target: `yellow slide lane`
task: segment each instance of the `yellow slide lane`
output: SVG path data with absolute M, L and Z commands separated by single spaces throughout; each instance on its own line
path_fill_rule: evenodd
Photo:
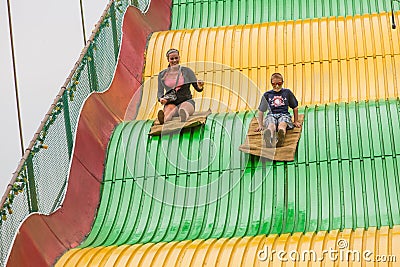
M 329 232 L 323 231 L 316 233 L 303 233 L 249 237 L 200 240 L 138 245 L 130 245 L 79 249 L 74 249 L 65 254 L 55 266 L 106 266 L 141 266 L 145 267 L 152 266 L 158 267 L 163 266 L 263 266 L 319 266 L 322 261 L 327 266 L 366 266 L 382 263 L 386 266 L 395 266 L 400 260 L 400 226 L 394 226 L 393 228 L 383 227 L 379 230 L 372 227 L 368 230 L 360 229 L 353 230 L 345 228 L 342 232 L 335 230 Z
M 213 112 L 239 111 L 257 108 L 262 92 L 270 88 L 269 79 L 272 72 L 282 72 L 285 78 L 285 87 L 292 89 L 302 105 L 394 98 L 399 97 L 400 79 L 400 31 L 391 30 L 390 13 L 375 14 L 359 16 L 339 17 L 268 23 L 170 31 L 154 33 L 149 41 L 146 58 L 145 77 L 141 106 L 137 119 L 155 118 L 156 112 L 160 107 L 157 101 L 157 79 L 159 71 L 167 67 L 165 53 L 171 46 L 180 50 L 181 64 L 192 68 L 199 79 L 205 80 L 206 86 L 203 93 L 194 92 L 197 110 L 207 110 L 210 106 Z

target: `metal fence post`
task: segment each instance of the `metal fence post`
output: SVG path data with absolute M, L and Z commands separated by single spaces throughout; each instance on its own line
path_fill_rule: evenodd
M 97 75 L 94 62 L 93 45 L 87 51 L 89 57 L 88 58 L 88 73 L 89 77 L 90 87 L 91 92 L 96 91 L 98 91 L 98 84 Z
M 115 5 L 115 3 L 114 1 L 110 8 L 111 20 L 112 31 L 114 47 L 115 60 L 117 61 L 119 50 L 119 46 L 117 30 Z
M 30 212 L 37 212 L 38 210 L 38 203 L 37 199 L 36 186 L 34 177 L 34 173 L 33 164 L 32 155 L 30 154 L 27 159 L 28 182 L 28 186 L 29 188 L 28 193 L 29 191 L 29 197 L 28 201 L 30 209 Z
M 68 101 L 68 92 L 69 91 L 65 90 L 62 97 L 63 104 L 64 120 L 66 133 L 67 143 L 68 148 L 69 158 L 71 158 L 73 145 L 73 140 L 72 135 L 73 137 L 70 119 L 70 115 Z

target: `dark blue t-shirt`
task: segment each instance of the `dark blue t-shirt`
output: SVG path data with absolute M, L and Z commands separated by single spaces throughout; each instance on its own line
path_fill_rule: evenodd
M 270 90 L 264 93 L 261 99 L 260 104 L 258 109 L 263 112 L 269 110 L 268 114 L 272 113 L 273 114 L 289 114 L 288 107 L 293 109 L 298 106 L 298 102 L 296 98 L 292 92 L 288 89 L 283 88 L 278 92 L 273 91 L 275 90 Z

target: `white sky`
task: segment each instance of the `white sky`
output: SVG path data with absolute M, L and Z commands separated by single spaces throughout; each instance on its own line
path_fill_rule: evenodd
M 11 1 L 11 13 L 13 22 L 14 42 L 23 131 L 25 149 L 28 146 L 50 106 L 73 67 L 78 58 L 83 47 L 83 37 L 81 25 L 79 0 L 70 1 L 52 0 L 45 0 L 35 1 L 22 0 L 18 1 Z M 7 0 L 0 3 L 0 104 L 1 124 L 0 136 L 2 144 L 0 150 L 0 198 L 2 197 L 9 182 L 21 158 L 21 153 L 13 77 L 13 73 L 7 11 Z M 94 28 L 109 0 L 83 0 L 84 6 L 87 39 Z

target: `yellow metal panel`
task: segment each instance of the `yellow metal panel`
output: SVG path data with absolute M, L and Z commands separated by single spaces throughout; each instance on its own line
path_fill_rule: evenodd
M 394 96 L 396 96 L 397 92 L 396 93 L 396 88 L 399 88 L 396 83 L 396 75 L 395 62 L 395 58 L 391 56 L 385 56 L 384 59 L 385 65 L 384 63 L 385 70 L 386 76 L 385 74 L 386 79 L 385 80 L 387 81 L 388 95 L 389 97 Z
M 116 246 L 111 246 L 107 247 L 102 248 L 104 249 L 98 250 L 91 258 L 88 254 L 87 257 L 83 257 L 81 262 L 78 263 L 78 266 L 90 266 L 88 265 L 95 266 L 106 266 L 106 264 L 109 258 L 112 254 L 114 250 L 115 250 L 119 247 Z
M 349 86 L 347 88 L 348 95 L 347 99 L 350 99 L 355 101 L 359 99 L 358 95 L 360 91 L 358 86 L 359 68 L 358 60 L 351 58 L 348 62 L 347 67 L 348 65 L 348 69 L 349 77 L 348 82 Z
M 242 35 L 240 41 L 240 63 L 239 67 L 240 69 L 244 68 L 248 68 L 250 65 L 251 67 L 249 58 L 251 53 L 254 51 L 255 55 L 257 52 L 257 50 L 252 50 L 256 48 L 257 47 L 250 47 L 250 33 L 252 26 L 253 25 L 244 25 L 241 31 L 242 31 Z
M 347 49 L 347 45 L 346 38 L 347 40 L 346 23 L 345 18 L 341 17 L 340 16 L 337 20 L 336 25 L 337 29 L 338 41 L 338 59 L 347 59 L 347 53 L 346 55 Z
M 373 262 L 365 262 L 363 258 L 364 252 L 368 250 L 372 252 L 369 258 L 377 260 L 376 255 L 385 256 L 387 260 L 396 261 L 393 265 L 387 264 L 382 266 L 395 266 L 400 257 L 400 226 L 394 226 L 393 228 L 383 227 L 379 230 L 373 227 L 366 230 L 360 228 L 355 230 L 346 229 L 341 232 L 334 230 L 328 233 L 324 231 L 316 233 L 300 233 L 277 235 L 236 238 L 212 239 L 128 246 L 130 245 L 93 248 L 75 249 L 68 252 L 57 262 L 56 266 L 186 266 L 294 266 L 296 257 L 296 266 L 375 266 Z M 323 252 L 335 250 L 337 254 L 330 254 Z M 283 260 L 279 260 L 278 254 L 281 250 L 286 254 L 279 254 Z M 332 255 L 337 257 L 336 261 L 332 259 Z
M 374 56 L 382 55 L 383 54 L 382 43 L 380 42 L 381 41 L 377 42 L 375 40 L 380 40 L 380 30 L 381 32 L 380 25 L 380 19 L 378 14 L 372 14 L 371 17 L 371 22 L 372 30 L 371 34 L 373 35 L 374 41 L 374 45 L 375 45 L 374 50 L 375 53 Z
M 400 33 L 398 30 L 394 30 L 396 31 L 391 30 L 392 36 L 391 34 L 393 49 L 393 53 L 395 54 L 399 54 L 400 52 Z M 397 25 L 399 25 L 400 19 L 400 12 L 397 12 L 395 16 L 395 18 Z M 389 17 L 389 14 L 386 16 Z
M 309 257 L 310 259 L 310 266 L 320 266 L 321 262 L 325 255 L 323 252 L 325 249 L 324 243 L 327 236 L 327 232 L 325 231 L 319 231 L 314 237 L 311 245 L 312 251 L 316 253 L 310 253 Z
M 81 250 L 82 249 L 76 248 L 68 251 L 59 259 L 55 265 L 55 267 L 65 266 L 70 265 L 68 264 L 74 260 L 79 260 L 79 256 L 76 256 L 77 252 Z
M 310 251 L 311 249 L 311 243 L 313 238 L 315 234 L 313 233 L 305 233 L 301 238 L 299 242 L 298 250 L 299 252 Z M 308 266 L 308 261 L 299 261 L 299 265 L 298 266 L 304 267 Z
M 129 246 L 129 248 L 122 250 L 121 254 L 117 257 L 117 261 L 116 261 L 114 266 L 121 267 L 129 266 L 130 257 L 131 259 L 136 253 L 143 245 L 137 244 L 135 245 L 133 245 Z
M 304 20 L 302 26 L 302 39 L 300 44 L 302 45 L 302 62 L 311 62 L 311 55 L 312 51 L 311 44 L 312 40 L 311 39 L 311 20 L 307 19 L 308 20 Z
M 195 50 L 192 54 L 192 56 L 189 61 L 189 62 L 198 61 L 204 61 L 206 57 L 206 51 L 205 49 L 207 45 L 207 41 L 209 29 L 199 29 L 195 31 L 196 35 L 198 35 L 198 39 L 197 42 L 192 42 L 190 47 L 186 49 Z M 179 47 L 179 49 L 183 49 L 181 48 Z
M 72 259 L 72 261 L 68 262 L 68 265 L 71 266 L 86 266 L 95 261 L 92 261 L 98 256 L 101 251 L 105 249 L 104 247 L 95 247 L 97 248 L 84 249 L 80 250 Z M 101 254 L 99 255 L 103 255 L 105 254 Z M 76 261 L 76 262 L 74 261 L 75 259 Z
M 393 58 L 394 65 L 393 63 L 394 69 L 393 68 L 394 74 L 393 72 L 391 76 L 394 77 L 395 81 L 395 85 L 394 88 L 396 91 L 397 97 L 399 93 L 399 91 L 398 93 L 400 86 L 400 75 L 397 70 L 399 70 L 400 68 L 400 55 L 395 55 Z
M 375 227 L 370 227 L 366 233 L 364 233 L 364 250 L 368 250 L 374 253 L 375 253 L 376 243 L 376 233 L 377 231 Z M 367 262 L 365 266 L 375 266 L 375 262 Z
M 204 266 L 217 266 L 218 257 L 226 242 L 228 242 L 228 239 L 222 238 L 224 239 L 219 239 L 211 245 L 210 249 L 207 252 L 204 262 Z
M 260 68 L 259 59 L 259 55 L 260 51 L 264 46 L 259 43 L 260 39 L 259 36 L 260 32 L 260 28 L 256 25 L 252 25 L 251 28 L 250 32 L 250 36 L 249 38 L 251 50 L 249 50 L 249 59 L 250 61 L 249 66 Z
M 320 48 L 321 40 L 320 33 L 319 31 L 321 27 L 319 19 L 312 19 L 310 25 L 311 29 L 310 30 L 310 38 L 311 40 L 309 53 L 310 51 L 310 62 L 317 62 L 322 61 L 323 57 L 322 57 Z
M 206 45 L 205 48 L 206 48 L 204 61 L 207 62 L 214 62 L 216 61 L 215 54 L 219 52 L 218 50 L 222 48 L 221 47 L 217 47 L 216 43 L 216 36 L 219 29 L 215 28 L 210 28 L 209 30 L 208 28 L 207 44 L 214 44 L 212 45 Z
M 288 234 L 283 234 L 276 238 L 276 239 L 274 244 L 272 248 L 273 250 L 279 253 L 281 251 L 287 252 L 285 251 L 287 251 L 286 247 L 289 240 L 290 235 Z M 271 261 L 270 262 L 270 266 L 274 267 L 278 267 L 282 265 L 282 261 L 275 259 Z M 271 256 L 281 257 L 283 258 L 287 258 L 287 255 L 276 255 L 272 254 L 272 249 L 271 251 Z
M 257 237 L 252 237 L 248 244 L 248 246 L 245 253 L 243 257 L 241 266 L 262 266 L 261 261 L 257 259 L 258 253 L 258 252 L 264 248 L 264 246 L 266 238 L 265 236 L 255 236 Z
M 346 58 L 348 59 L 352 59 L 356 57 L 355 47 L 356 45 L 355 33 L 354 24 L 354 17 L 350 20 L 351 19 L 346 19 L 346 23 L 345 27 L 346 35 Z
M 328 250 L 331 248 L 336 248 L 337 240 L 337 239 L 339 232 L 338 230 L 333 230 L 326 234 L 324 248 Z M 326 267 L 333 267 L 336 265 L 334 261 L 330 260 L 329 257 L 325 257 L 323 262 L 323 266 Z
M 203 240 L 199 245 L 195 252 L 191 261 L 191 264 L 186 266 L 201 266 L 205 265 L 205 262 L 204 261 L 206 257 L 208 250 L 213 246 L 211 245 L 217 241 L 214 239 L 209 239 L 207 240 Z
M 329 60 L 339 59 L 339 39 L 340 38 L 337 33 L 337 19 L 333 18 L 330 18 L 328 21 L 328 32 L 329 46 L 328 44 Z
M 328 26 L 330 21 L 326 18 L 322 18 L 320 21 L 319 34 L 319 49 L 321 54 L 320 55 L 320 61 L 326 61 L 330 59 L 330 55 L 329 51 L 331 46 L 329 38 L 329 30 Z
M 149 252 L 151 249 L 155 244 L 151 243 L 149 243 L 141 246 L 136 250 L 134 254 L 132 254 L 127 263 L 127 266 L 139 266 L 146 257 Z M 99 265 L 93 265 L 96 266 L 101 266 Z
M 321 63 L 321 65 L 320 88 L 324 88 L 324 92 L 321 92 L 321 101 L 322 103 L 326 103 L 330 102 L 333 97 L 333 91 L 335 91 L 335 90 L 332 85 L 333 83 L 332 66 L 329 62 L 325 61 Z
M 109 254 L 109 256 L 107 260 L 103 266 L 112 267 L 117 266 L 119 261 L 121 260 L 121 256 L 125 254 L 123 253 L 131 247 L 132 246 L 126 245 L 123 245 L 116 247 L 113 249 L 111 254 Z
M 160 252 L 161 254 L 164 249 L 163 249 L 166 244 L 167 243 L 157 243 L 150 247 L 142 258 L 138 265 L 136 266 L 141 266 L 145 267 L 150 266 L 155 266 L 154 264 L 156 257 Z
M 178 261 L 180 256 L 182 252 L 191 242 L 189 241 L 184 241 L 180 242 L 173 242 L 175 243 L 173 247 L 172 246 L 163 265 L 159 265 L 162 266 L 175 266 L 176 262 Z
M 375 248 L 376 255 L 390 255 L 391 251 L 389 250 L 391 250 L 389 246 L 389 227 L 387 226 L 383 227 L 382 226 L 378 232 L 377 230 L 377 235 L 376 237 L 378 242 L 376 244 L 376 250 Z M 386 266 L 388 266 L 387 262 L 383 264 Z
M 267 67 L 268 65 L 268 52 L 267 48 L 268 38 L 268 31 L 267 27 L 260 27 L 259 30 L 259 52 L 258 50 L 259 56 L 259 61 L 260 67 Z
M 376 67 L 376 73 L 381 75 L 381 79 L 378 78 L 376 74 L 375 78 L 376 76 L 376 81 L 378 85 L 377 88 L 377 99 L 381 99 L 385 98 L 385 99 L 389 97 L 388 93 L 388 89 L 385 85 L 387 84 L 385 77 L 384 68 L 383 59 L 381 56 L 377 56 L 375 61 Z
M 363 22 L 363 26 L 365 34 L 365 43 L 364 41 L 366 52 L 365 50 L 365 55 L 377 56 L 376 55 L 374 45 L 375 40 L 373 39 L 372 30 L 373 32 L 372 23 L 370 16 L 363 16 L 362 18 Z
M 329 18 L 232 26 L 228 26 L 216 28 L 173 31 L 153 34 L 150 40 L 145 68 L 145 81 L 142 94 L 142 101 L 137 119 L 155 118 L 157 110 L 161 108 L 156 99 L 158 72 L 167 67 L 165 52 L 172 46 L 181 50 L 181 65 L 187 65 L 194 70 L 199 79 L 204 79 L 206 83 L 204 93 L 192 92 L 196 100 L 196 110 L 204 111 L 210 108 L 215 112 L 238 111 L 257 108 L 260 95 L 271 88 L 269 78 L 272 73 L 278 71 L 285 75 L 285 87 L 292 89 L 302 105 L 369 100 L 398 97 L 400 79 L 398 55 L 399 45 L 395 41 L 400 39 L 398 31 L 390 31 L 390 14 L 378 14 L 349 17 Z
M 286 37 L 284 41 L 284 42 L 286 45 L 285 54 L 286 52 L 285 65 L 290 65 L 290 64 L 295 62 L 295 49 L 296 43 L 294 43 L 294 28 L 295 26 L 293 21 L 287 21 L 286 24 Z
M 233 266 L 231 267 L 239 266 L 243 266 L 243 261 L 245 257 L 245 255 L 248 251 L 248 249 L 251 245 L 250 244 L 252 241 L 253 237 L 245 237 L 241 238 L 238 238 L 234 248 L 233 249 L 231 253 L 232 253 L 226 266 Z
M 167 257 L 169 256 L 169 252 L 173 249 L 173 247 L 177 245 L 178 242 L 171 242 L 167 243 L 163 243 L 162 249 L 160 249 L 153 259 L 153 266 L 163 266 L 163 265 L 166 261 Z
M 240 238 L 234 237 L 236 238 L 227 239 L 218 256 L 216 265 L 219 266 L 223 267 L 240 266 L 235 263 L 229 264 L 230 262 L 231 257 L 237 252 L 236 246 L 242 238 Z
M 390 237 L 389 239 L 390 255 L 395 256 L 398 263 L 400 260 L 400 226 L 398 225 L 394 226 L 393 227 L 389 233 Z M 396 266 L 394 262 L 392 266 Z
M 156 51 L 150 53 L 149 54 L 148 50 L 145 56 L 145 64 L 150 64 L 150 67 L 144 69 L 144 76 L 147 77 L 151 76 L 153 72 L 153 70 L 152 66 L 154 66 L 156 62 L 153 61 L 155 60 L 159 60 L 160 57 L 161 59 L 160 55 L 157 56 L 155 52 L 156 52 Z M 159 46 L 155 43 L 160 39 L 159 37 L 160 35 L 164 35 L 165 37 L 166 32 L 155 32 L 149 40 L 148 45 L 150 47 L 154 47 Z M 160 53 L 163 51 L 157 51 L 159 54 Z M 160 63 L 159 61 L 158 64 Z
M 300 239 L 301 239 L 302 233 L 294 233 L 294 234 L 288 237 L 288 239 L 286 247 L 286 250 L 289 254 L 290 252 L 291 251 L 298 251 L 298 247 Z M 288 262 L 283 262 L 282 266 L 284 267 L 288 267 L 293 266 L 293 262 L 292 262 L 286 261 Z M 289 257 L 292 255 L 288 255 Z
M 156 74 L 162 69 L 166 67 L 168 63 L 166 56 L 166 52 L 171 48 L 171 39 L 172 35 L 167 32 L 162 32 L 160 35 L 156 36 L 157 40 L 155 44 L 156 46 L 154 47 L 160 47 L 159 51 L 151 51 L 151 52 L 147 50 L 146 55 L 150 53 L 154 53 L 153 58 L 153 62 L 145 62 L 145 69 L 149 67 L 151 67 L 152 70 L 149 76 Z M 147 64 L 151 64 L 150 66 Z
M 198 54 L 198 50 L 196 49 L 196 45 L 199 46 L 200 42 L 204 42 L 206 40 L 200 40 L 200 34 L 205 31 L 200 31 L 199 29 L 195 29 L 193 30 L 186 30 L 186 36 L 185 34 L 183 45 L 184 43 L 185 47 L 179 47 L 179 49 L 183 49 L 187 52 L 185 53 L 181 52 L 180 55 L 182 59 L 180 59 L 184 62 L 196 62 L 197 60 Z M 202 35 L 202 38 L 204 38 L 204 35 Z
M 295 22 L 294 27 L 293 39 L 294 47 L 294 59 L 293 63 L 296 63 L 303 62 L 303 55 L 302 51 L 303 43 L 303 35 L 302 33 L 303 21 L 299 20 Z
M 225 49 L 225 35 L 227 32 L 226 27 L 221 27 L 216 33 L 215 48 L 214 46 L 215 51 L 214 58 L 210 61 L 212 62 L 214 71 L 221 71 L 224 69 L 223 65 L 224 59 L 224 55 L 223 50 Z
M 282 21 L 276 23 L 275 42 L 275 56 L 276 60 L 274 65 L 286 65 L 286 60 L 285 62 L 286 56 L 286 44 L 287 42 L 285 36 L 285 27 L 286 22 Z M 252 47 L 251 50 L 253 49 Z
M 303 66 L 303 83 L 302 94 L 304 97 L 302 103 L 311 102 L 314 96 L 312 93 L 312 65 L 310 64 L 306 64 L 304 65 Z
M 198 250 L 200 250 L 199 248 L 204 242 L 204 240 L 194 240 L 194 241 L 189 243 L 186 247 L 185 251 L 184 252 L 180 258 L 179 261 L 176 262 L 176 266 L 192 266 L 192 261 L 194 258 L 194 257 Z
M 232 48 L 233 46 L 233 39 L 235 28 L 234 26 L 229 26 L 227 27 L 226 28 L 224 38 L 224 43 L 222 49 L 223 59 L 222 64 L 223 64 L 225 69 L 230 68 L 231 65 L 233 65 L 233 59 L 234 57 Z
M 276 60 L 278 53 L 276 45 L 277 45 L 276 40 L 276 29 L 277 25 L 276 21 L 275 23 L 272 23 L 268 26 L 267 35 L 266 50 L 267 48 L 267 66 L 272 65 L 277 65 L 277 61 Z
M 352 261 L 352 266 L 357 267 L 361 267 L 362 265 L 361 257 L 362 258 L 361 252 L 363 251 L 362 242 L 362 241 L 364 230 L 360 228 L 358 229 L 356 229 L 352 234 L 352 238 L 350 243 L 349 244 L 349 250 L 360 252 L 360 261 Z

